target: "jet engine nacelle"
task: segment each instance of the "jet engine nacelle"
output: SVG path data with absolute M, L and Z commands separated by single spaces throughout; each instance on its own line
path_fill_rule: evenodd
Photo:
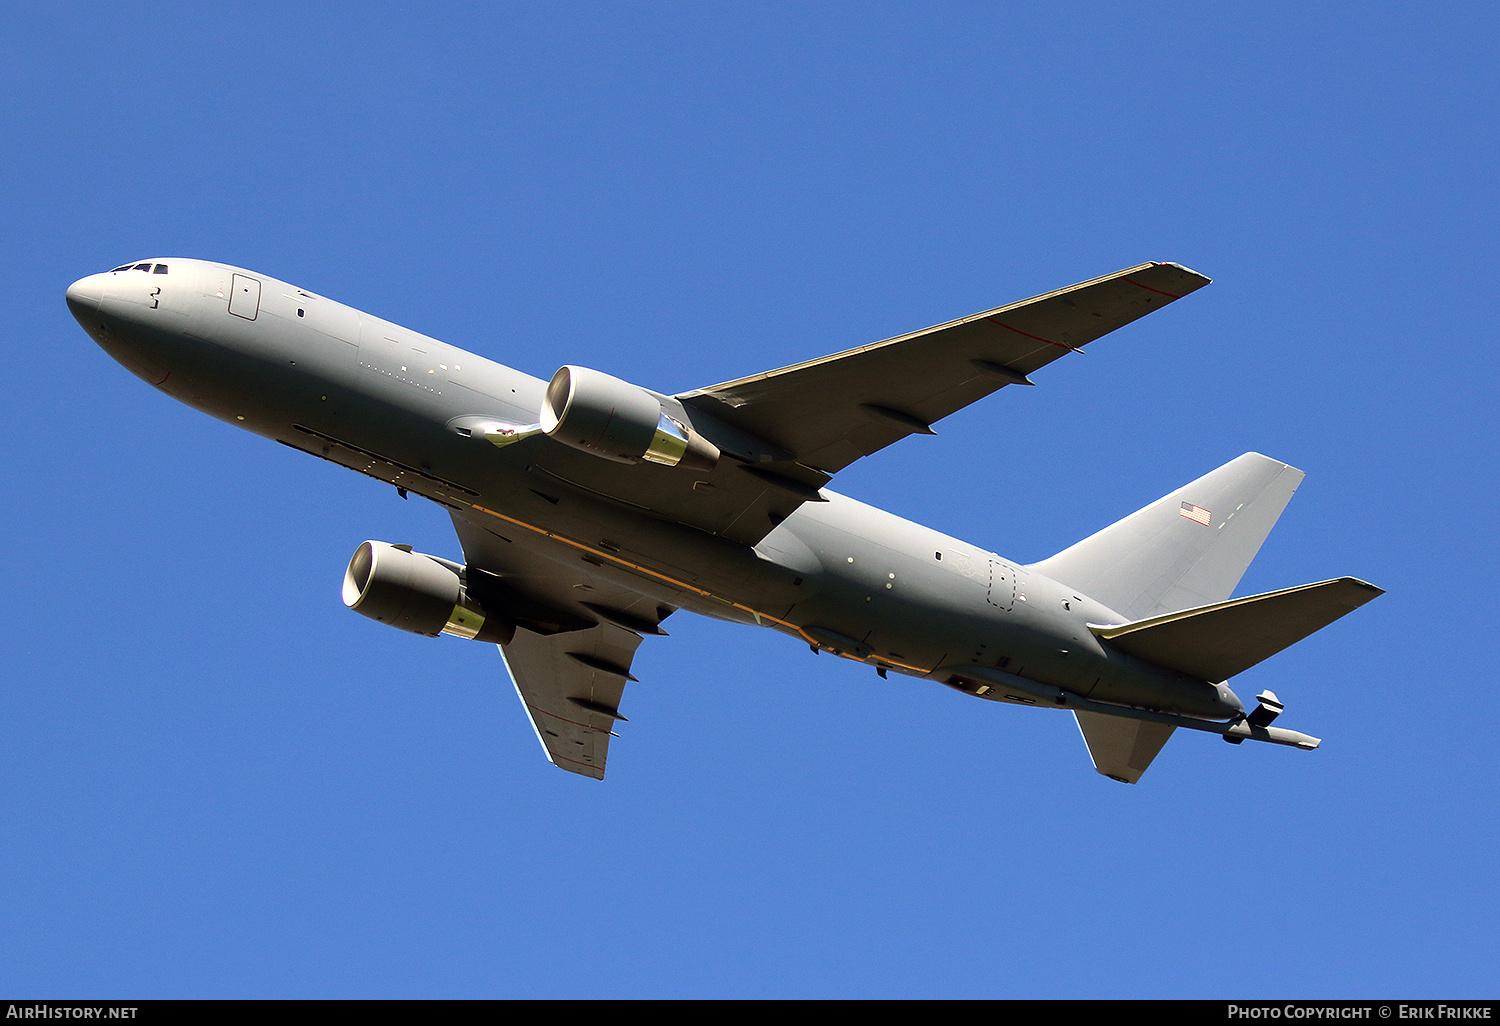
M 694 432 L 686 422 L 670 415 L 659 397 L 640 387 L 595 370 L 574 366 L 564 366 L 556 372 L 547 386 L 540 417 L 541 431 L 564 444 L 618 463 L 633 464 L 644 461 L 670 466 L 682 465 L 711 470 L 719 455 L 718 449 Z
M 444 633 L 470 639 L 496 643 L 510 642 L 516 628 L 512 624 L 485 614 L 484 610 L 468 596 L 462 577 L 462 567 L 403 547 L 377 541 L 365 541 L 354 553 L 344 577 L 342 599 L 351 610 L 400 629 L 432 637 Z

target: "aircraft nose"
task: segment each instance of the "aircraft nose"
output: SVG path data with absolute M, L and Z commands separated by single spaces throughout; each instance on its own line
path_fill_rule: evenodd
M 68 286 L 66 293 L 66 300 L 71 311 L 78 317 L 97 312 L 103 296 L 103 286 L 106 274 L 94 274 L 82 278 Z

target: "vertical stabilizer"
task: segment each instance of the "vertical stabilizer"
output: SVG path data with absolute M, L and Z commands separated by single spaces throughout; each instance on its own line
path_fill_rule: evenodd
M 1133 621 L 1227 600 L 1305 475 L 1301 471 L 1257 453 L 1247 453 L 1052 557 L 1032 565 L 1031 569 L 1075 588 Z

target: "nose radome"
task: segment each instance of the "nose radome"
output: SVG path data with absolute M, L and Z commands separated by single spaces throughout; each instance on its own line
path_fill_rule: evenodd
M 93 274 L 80 279 L 69 286 L 66 291 L 66 300 L 75 317 L 79 317 L 96 312 L 99 308 L 103 293 L 104 274 Z

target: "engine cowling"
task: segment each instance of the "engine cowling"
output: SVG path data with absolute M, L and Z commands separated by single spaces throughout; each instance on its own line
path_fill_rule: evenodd
M 718 449 L 693 432 L 687 424 L 669 415 L 659 398 L 641 387 L 589 368 L 565 365 L 554 374 L 547 387 L 540 417 L 541 430 L 564 444 L 618 463 L 633 464 L 644 461 L 670 466 L 684 465 L 711 470 L 719 455 Z
M 485 613 L 484 609 L 468 596 L 461 574 L 462 568 L 430 556 L 380 541 L 366 541 L 354 552 L 344 578 L 342 593 L 344 604 L 356 612 L 399 629 L 432 637 L 444 633 L 484 642 L 507 643 L 514 635 L 515 625 Z

